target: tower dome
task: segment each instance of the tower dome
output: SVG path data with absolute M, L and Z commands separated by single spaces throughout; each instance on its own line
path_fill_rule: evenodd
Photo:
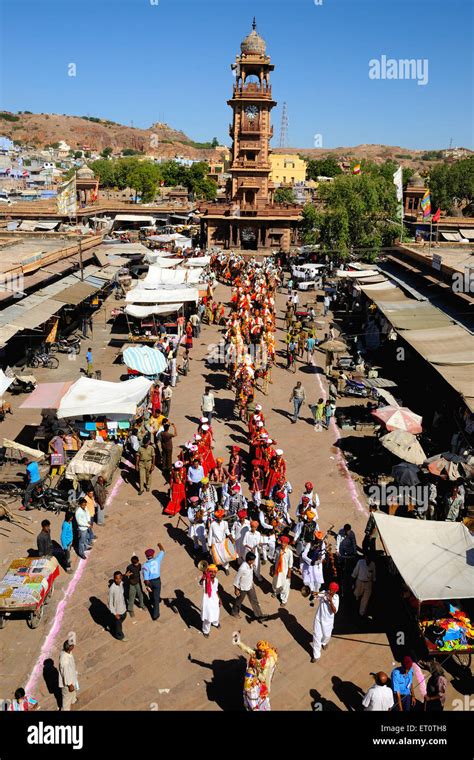
M 251 55 L 264 56 L 266 52 L 266 44 L 262 37 L 256 32 L 256 22 L 254 17 L 252 26 L 252 30 L 248 36 L 241 42 L 241 52 L 245 55 Z
M 82 179 L 90 179 L 94 177 L 94 172 L 85 164 L 83 164 L 77 171 L 77 178 Z

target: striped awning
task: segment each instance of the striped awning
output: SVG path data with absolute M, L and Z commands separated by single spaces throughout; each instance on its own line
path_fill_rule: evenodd
M 167 363 L 165 358 L 161 351 L 152 348 L 148 346 L 133 346 L 126 349 L 123 353 L 123 359 L 126 366 L 146 376 L 153 376 L 161 373 L 167 368 Z

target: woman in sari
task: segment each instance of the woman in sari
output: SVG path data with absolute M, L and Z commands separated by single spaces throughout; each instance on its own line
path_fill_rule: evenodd
M 182 461 L 176 461 L 171 474 L 171 497 L 169 502 L 163 513 L 165 514 L 173 516 L 179 513 L 186 503 L 186 491 L 185 493 L 186 475 L 187 472 Z

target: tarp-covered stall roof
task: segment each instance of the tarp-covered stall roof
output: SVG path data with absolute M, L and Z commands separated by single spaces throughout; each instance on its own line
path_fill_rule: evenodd
M 41 325 L 63 308 L 64 303 L 59 300 L 48 299 L 42 303 L 37 305 L 32 308 L 23 308 L 21 314 L 19 313 L 14 319 L 14 325 L 19 329 L 33 329 Z
M 125 308 L 125 314 L 137 318 L 145 318 L 154 315 L 169 315 L 176 312 L 182 308 L 184 304 L 182 303 L 170 303 L 168 304 L 155 305 L 143 306 L 145 305 L 128 304 Z
M 65 304 L 77 305 L 97 291 L 98 287 L 95 285 L 81 281 L 71 285 L 59 293 L 54 297 L 59 301 L 61 301 Z
M 137 406 L 143 401 L 153 382 L 143 377 L 134 378 L 121 382 L 112 382 L 82 377 L 75 382 L 63 396 L 59 405 L 57 414 L 58 418 L 77 418 L 86 415 L 114 415 L 133 416 L 136 412 Z
M 149 216 L 136 214 L 116 214 L 114 221 L 127 222 L 143 222 L 144 225 L 154 225 L 155 220 L 153 216 Z
M 141 285 L 146 288 L 155 288 L 162 284 L 173 284 L 180 285 L 186 283 L 198 283 L 203 269 L 188 269 L 182 268 L 170 269 L 164 268 L 154 264 L 150 266 L 145 278 L 141 281 Z
M 171 286 L 168 288 L 163 284 L 159 289 L 149 289 L 137 287 L 127 292 L 126 297 L 127 303 L 136 304 L 166 304 L 182 302 L 197 302 L 199 298 L 199 291 L 195 288 L 189 288 L 182 286 Z
M 386 551 L 391 557 L 405 583 L 419 601 L 429 601 L 474 598 L 474 538 L 464 524 L 454 522 L 420 521 L 378 513 L 374 513 L 377 528 Z

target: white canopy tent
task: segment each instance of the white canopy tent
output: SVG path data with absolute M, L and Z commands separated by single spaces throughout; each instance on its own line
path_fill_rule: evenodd
M 5 392 L 9 387 L 12 383 L 14 379 L 14 377 L 7 377 L 2 369 L 1 371 L 0 369 L 0 398 L 2 397 Z
M 197 267 L 204 267 L 210 264 L 211 256 L 201 256 L 197 257 L 189 258 L 185 261 L 186 266 Z
M 190 270 L 182 268 L 170 269 L 164 269 L 159 265 L 154 264 L 150 266 L 145 278 L 139 282 L 138 287 L 151 288 L 153 289 L 162 284 L 172 284 L 179 285 L 187 283 L 198 283 L 203 269 L 194 269 Z
M 149 289 L 141 287 L 136 287 L 126 293 L 126 299 L 127 303 L 134 304 L 168 304 L 182 302 L 193 302 L 197 303 L 199 298 L 199 290 L 193 287 L 169 285 L 162 285 L 158 288 L 154 289 Z
M 374 516 L 379 533 L 386 552 L 390 555 L 404 581 L 419 601 L 429 601 L 474 598 L 474 538 L 464 524 L 455 522 L 431 521 L 414 520 L 375 512 Z
M 112 382 L 81 377 L 68 390 L 61 399 L 57 413 L 58 418 L 78 418 L 84 415 L 102 415 L 133 416 L 136 412 L 138 406 L 144 400 L 153 382 L 143 377 L 134 378 L 123 382 Z
M 184 303 L 169 303 L 171 304 L 151 305 L 148 306 L 144 305 L 128 304 L 125 308 L 125 314 L 132 317 L 139 318 L 145 318 L 154 315 L 168 315 L 178 311 L 183 307 Z
M 183 258 L 169 258 L 158 256 L 151 263 L 155 265 L 159 266 L 163 268 L 168 268 L 175 267 L 183 263 Z M 151 262 L 146 262 L 149 263 Z

